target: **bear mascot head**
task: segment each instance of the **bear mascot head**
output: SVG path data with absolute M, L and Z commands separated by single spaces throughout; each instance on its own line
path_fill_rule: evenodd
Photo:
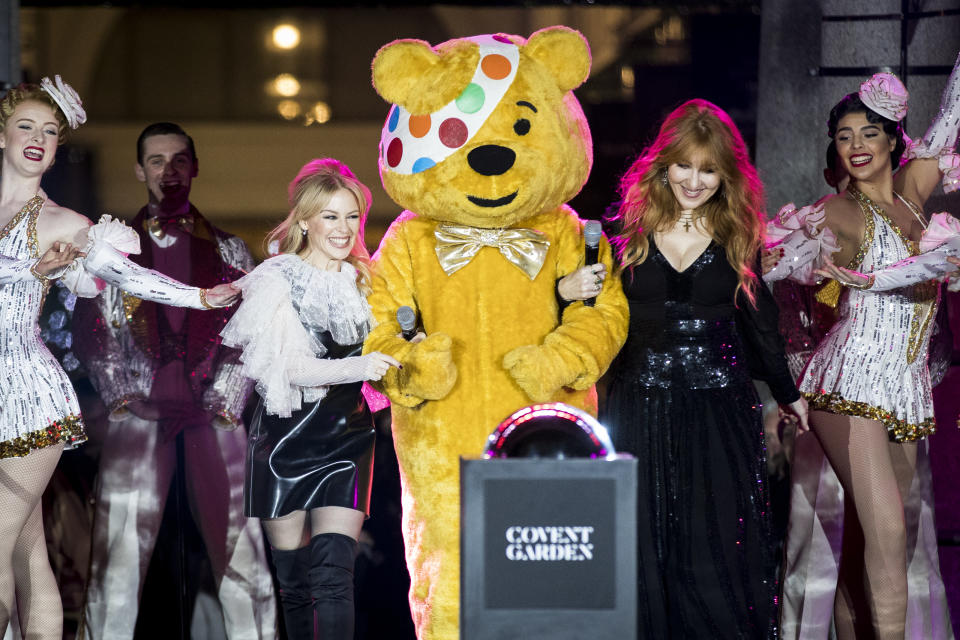
M 584 245 L 579 217 L 566 204 L 584 185 L 592 165 L 592 144 L 588 124 L 572 91 L 586 79 L 590 66 L 589 46 L 579 33 L 563 26 L 540 30 L 527 39 L 501 34 L 455 39 L 435 47 L 418 40 L 398 40 L 380 49 L 373 62 L 373 82 L 378 93 L 391 104 L 378 149 L 381 178 L 387 193 L 404 209 L 387 231 L 373 262 L 370 304 L 378 324 L 365 341 L 364 351 L 389 353 L 403 363 L 377 383 L 392 401 L 393 430 L 403 490 L 403 531 L 411 582 L 410 603 L 419 639 L 459 638 L 459 457 L 480 455 L 490 432 L 511 413 L 534 402 L 560 401 L 595 412 L 595 385 L 626 337 L 627 307 L 617 279 L 608 277 L 593 307 L 577 302 L 567 306 L 557 296 L 557 280 L 583 266 Z M 425 340 L 403 341 L 395 315 L 401 305 L 415 308 Z M 611 269 L 609 245 L 601 243 L 600 259 Z
M 588 177 L 592 162 L 592 144 L 589 127 L 573 91 L 589 74 L 590 56 L 586 41 L 579 33 L 565 28 L 550 28 L 533 34 L 527 42 L 515 36 L 490 35 L 454 40 L 432 48 L 424 42 L 412 40 L 397 41 L 380 50 L 373 63 L 374 83 L 379 94 L 393 104 L 380 140 L 380 171 L 385 190 L 401 206 L 432 219 L 484 228 L 506 228 L 541 212 L 557 208 L 577 194 Z

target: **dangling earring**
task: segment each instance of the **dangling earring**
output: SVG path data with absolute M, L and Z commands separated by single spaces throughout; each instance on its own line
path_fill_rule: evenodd
M 302 238 L 305 239 L 307 238 L 308 233 L 306 228 L 301 228 L 301 230 Z
M 667 168 L 662 169 L 661 180 L 662 183 L 665 187 L 669 185 L 668 170 Z

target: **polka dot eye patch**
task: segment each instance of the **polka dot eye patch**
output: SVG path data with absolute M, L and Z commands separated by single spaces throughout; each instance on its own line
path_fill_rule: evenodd
M 415 174 L 433 167 L 464 146 L 480 129 L 509 89 L 516 75 L 519 59 L 519 48 L 503 35 L 484 35 L 468 38 L 479 46 L 480 59 L 473 77 L 457 98 L 432 114 L 412 115 L 400 105 L 392 105 L 381 135 L 380 150 L 383 168 L 399 174 Z

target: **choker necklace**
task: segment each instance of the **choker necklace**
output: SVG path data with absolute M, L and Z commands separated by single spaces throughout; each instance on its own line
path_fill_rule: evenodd
M 683 224 L 685 232 L 689 232 L 692 224 L 695 226 L 697 220 L 701 219 L 703 214 L 695 215 L 691 212 L 685 214 L 681 212 L 679 216 L 678 222 Z

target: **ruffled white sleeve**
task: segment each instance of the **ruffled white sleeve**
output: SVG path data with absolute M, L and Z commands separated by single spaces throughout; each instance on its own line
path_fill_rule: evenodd
M 263 263 L 252 272 L 234 283 L 243 290 L 243 301 L 221 333 L 225 345 L 241 348 L 242 374 L 256 381 L 256 391 L 263 397 L 267 413 L 288 417 L 304 403 L 323 399 L 330 385 L 368 380 L 370 357 L 362 356 L 323 360 L 325 349 L 304 326 L 291 300 L 291 286 L 284 273 L 284 258 L 274 258 Z
M 821 263 L 821 256 L 828 256 L 840 249 L 834 233 L 823 223 L 825 219 L 824 205 L 821 203 L 797 209 L 793 203 L 788 203 L 767 223 L 767 249 L 780 249 L 784 252 L 777 265 L 763 276 L 765 282 L 770 283 L 786 278 L 805 284 L 815 284 L 818 279 L 814 271 Z
M 960 257 L 960 221 L 947 213 L 939 213 L 933 215 L 927 228 L 922 235 L 920 243 L 921 254 L 900 261 L 866 275 L 873 276 L 873 283 L 867 288 L 872 291 L 887 291 L 917 284 L 928 280 L 941 278 L 957 271 L 957 267 L 946 261 L 946 257 Z M 954 282 L 949 286 L 953 290 Z
M 86 256 L 77 260 L 62 277 L 66 287 L 80 297 L 95 297 L 104 287 L 105 282 L 139 298 L 163 304 L 200 309 L 205 308 L 202 302 L 200 288 L 189 286 L 153 270 L 138 265 L 126 258 L 128 254 L 140 252 L 140 240 L 136 232 L 121 221 L 113 219 L 108 215 L 104 215 L 99 223 L 90 227 L 87 233 L 88 241 L 84 251 Z
M 243 300 L 221 333 L 225 345 L 241 349 L 242 374 L 255 381 L 257 391 L 264 400 L 267 412 L 285 417 L 301 407 L 304 395 L 300 386 L 291 379 L 288 365 L 301 359 L 310 359 L 323 354 L 324 349 L 303 326 L 291 300 L 289 283 L 273 261 L 267 261 L 233 284 L 243 290 Z M 315 399 L 323 396 L 318 389 Z

